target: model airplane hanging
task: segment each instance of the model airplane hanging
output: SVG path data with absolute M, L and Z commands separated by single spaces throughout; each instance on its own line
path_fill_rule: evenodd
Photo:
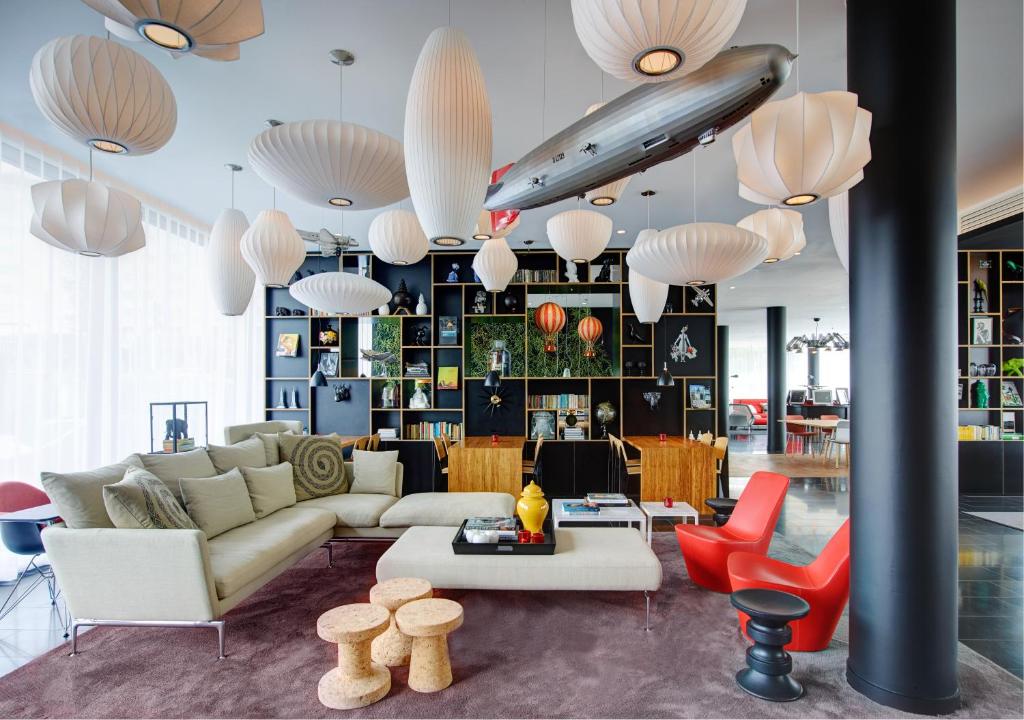
M 717 134 L 744 119 L 764 102 L 787 80 L 795 56 L 781 45 L 765 44 L 727 49 L 699 69 L 676 80 L 643 84 L 615 99 L 551 137 L 515 163 L 494 172 L 484 207 L 492 211 L 506 211 L 494 219 L 504 225 L 513 221 L 517 211 L 535 208 L 569 198 L 682 155 L 696 146 L 712 143 Z
M 398 358 L 393 352 L 385 351 L 376 351 L 361 349 L 359 351 L 364 360 L 386 364 L 397 362 Z
M 707 304 L 710 307 L 715 307 L 708 288 L 697 286 L 689 286 L 694 291 L 695 295 L 691 300 L 691 304 L 695 307 L 699 307 L 702 302 Z

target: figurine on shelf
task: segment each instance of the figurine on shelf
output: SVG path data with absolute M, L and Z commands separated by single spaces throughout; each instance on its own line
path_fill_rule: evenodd
M 184 419 L 178 418 L 173 418 L 165 421 L 165 441 L 170 440 L 181 440 L 188 437 L 188 430 L 187 423 Z
M 301 309 L 295 309 L 291 310 L 291 315 L 294 316 L 304 317 L 306 313 L 305 310 Z
M 386 316 L 390 315 L 390 306 L 387 302 L 378 308 L 378 315 L 382 316 Z
M 612 257 L 607 257 L 602 261 L 602 266 L 600 271 L 595 279 L 596 282 L 611 282 L 611 269 Z
M 430 409 L 430 404 L 429 399 L 420 383 L 417 383 L 412 396 L 409 401 L 409 409 Z
M 617 416 L 617 411 L 614 405 L 610 401 L 605 401 L 598 404 L 596 411 L 596 417 L 602 428 L 602 432 L 601 439 L 608 439 L 608 425 L 614 422 Z
M 339 338 L 337 331 L 329 325 L 318 333 L 318 337 L 319 341 L 322 346 L 337 346 Z
M 674 312 L 674 307 L 671 301 L 667 301 L 665 305 L 663 312 L 663 313 L 670 314 Z
M 275 315 L 279 317 L 286 317 L 291 316 L 292 313 L 290 309 L 278 305 L 275 309 Z
M 451 283 L 456 283 L 460 282 L 458 272 L 460 269 L 460 265 L 457 263 L 451 263 L 451 269 L 446 278 L 446 282 Z
M 570 283 L 579 283 L 578 272 L 578 268 L 576 263 L 572 261 L 567 261 L 565 273 L 566 281 Z
M 486 292 L 482 290 L 479 290 L 475 292 L 473 310 L 475 314 L 485 314 L 487 310 L 487 297 Z
M 405 282 L 404 278 L 402 278 L 397 290 L 393 293 L 392 302 L 395 307 L 396 314 L 401 314 L 404 310 L 404 314 L 408 314 L 409 309 L 412 305 L 412 299 Z
M 680 363 L 684 362 L 697 356 L 697 350 L 691 343 L 687 334 L 688 326 L 683 326 L 680 331 L 676 339 L 673 343 L 670 349 L 670 355 L 673 361 Z
M 503 296 L 503 303 L 507 311 L 511 313 L 515 313 L 518 306 L 518 297 L 510 290 L 506 290 Z
M 693 291 L 694 296 L 691 300 L 691 304 L 695 307 L 699 307 L 702 302 L 706 304 L 710 307 L 715 307 L 708 288 L 697 286 L 692 286 L 689 288 Z
M 647 341 L 646 337 L 640 333 L 640 331 L 635 321 L 630 320 L 627 326 L 627 332 L 629 339 L 637 343 L 646 343 Z
M 279 393 L 279 397 L 278 402 L 275 406 L 276 409 L 288 409 L 286 390 L 282 388 Z
M 633 375 L 634 362 L 630 361 L 626 361 L 624 367 L 624 376 L 629 377 Z
M 653 391 L 644 392 L 642 396 L 648 403 L 652 412 L 656 410 L 661 398 L 661 392 Z
M 395 390 L 395 382 L 389 381 L 383 385 L 381 392 L 381 409 L 394 409 L 396 405 Z
M 986 284 L 981 278 L 975 278 L 973 282 L 973 313 L 984 313 L 986 310 L 986 306 L 988 293 Z
M 424 346 L 429 345 L 430 339 L 430 328 L 422 325 L 416 328 L 413 343 L 418 346 Z
M 424 295 L 420 293 L 418 298 L 418 302 L 415 308 L 415 314 L 421 316 L 427 315 L 429 311 L 428 307 L 425 301 Z
M 293 387 L 291 391 L 291 408 L 297 409 L 301 407 L 300 402 L 298 389 Z
M 647 375 L 647 363 L 644 361 L 638 361 L 638 376 L 642 377 Z
M 348 384 L 343 384 L 337 383 L 333 386 L 334 396 L 334 402 L 351 401 L 351 386 Z
M 562 377 L 566 378 L 571 377 L 571 372 L 569 367 L 565 367 L 562 373 Z

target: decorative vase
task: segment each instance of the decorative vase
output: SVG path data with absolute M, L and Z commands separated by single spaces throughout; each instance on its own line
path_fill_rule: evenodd
M 386 316 L 390 315 L 390 304 L 386 303 L 378 308 L 378 314 L 382 316 Z
M 516 506 L 516 511 L 520 518 L 524 528 L 533 533 L 542 532 L 544 520 L 546 519 L 549 509 L 549 503 L 545 498 L 542 489 L 532 480 L 523 490 Z
M 424 295 L 421 293 L 418 298 L 418 302 L 415 308 L 415 315 L 427 315 L 429 311 L 428 307 L 425 301 Z

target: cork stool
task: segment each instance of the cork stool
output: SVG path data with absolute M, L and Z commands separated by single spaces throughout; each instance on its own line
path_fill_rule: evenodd
M 339 607 L 326 612 L 319 617 L 317 623 L 317 633 L 323 640 L 338 643 L 338 666 L 325 673 L 318 683 L 318 697 L 323 705 L 336 709 L 351 709 L 363 707 L 376 702 L 388 694 L 391 686 L 390 669 L 371 661 L 371 640 L 387 631 L 391 615 L 385 608 L 367 603 L 358 603 Z
M 413 638 L 408 683 L 413 690 L 425 693 L 436 692 L 447 688 L 453 681 L 447 642 L 447 634 L 462 626 L 463 612 L 461 605 L 451 600 L 438 598 L 415 600 L 402 606 L 395 613 L 396 621 L 401 632 Z
M 369 598 L 371 604 L 386 608 L 391 616 L 390 625 L 387 631 L 372 640 L 372 661 L 390 667 L 404 666 L 409 663 L 412 644 L 412 638 L 404 634 L 398 629 L 394 614 L 397 609 L 409 602 L 432 597 L 433 590 L 429 581 L 417 578 L 394 578 L 377 584 L 371 588 Z

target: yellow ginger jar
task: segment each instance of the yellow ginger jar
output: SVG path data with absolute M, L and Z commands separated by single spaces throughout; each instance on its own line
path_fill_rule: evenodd
M 549 510 L 549 504 L 544 495 L 543 490 L 532 480 L 523 490 L 516 506 L 516 511 L 520 518 L 524 528 L 532 533 L 542 532 L 543 524 Z

